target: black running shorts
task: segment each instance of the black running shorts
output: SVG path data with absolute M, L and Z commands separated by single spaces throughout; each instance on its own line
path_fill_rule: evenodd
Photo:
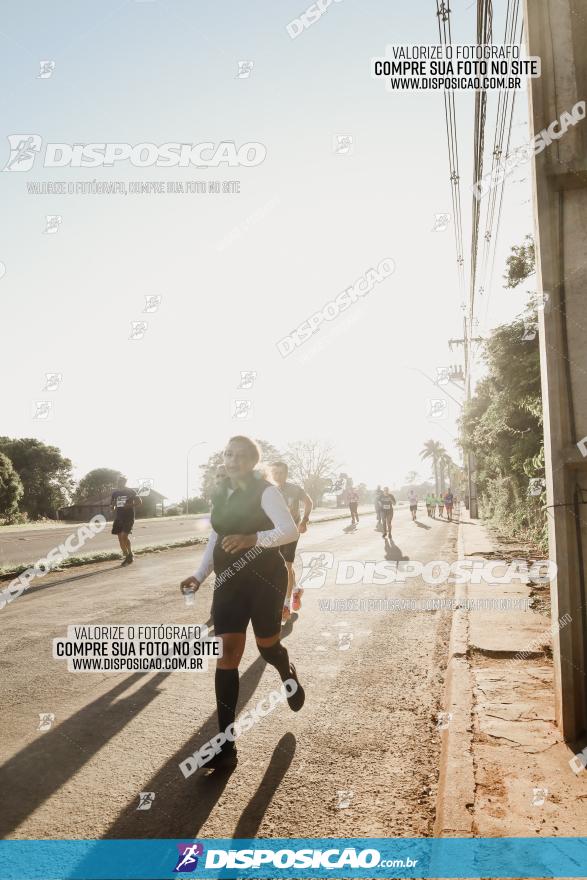
M 218 636 L 227 633 L 245 633 L 250 621 L 257 638 L 268 638 L 280 633 L 283 607 L 287 589 L 287 569 L 281 560 L 281 565 L 273 566 L 270 574 L 252 569 L 225 580 L 215 587 L 212 605 L 212 614 L 214 625 L 214 634 Z
M 111 534 L 118 534 L 122 533 L 131 534 L 135 518 L 133 509 L 128 511 L 117 513 L 117 514 L 113 522 L 112 530 Z
M 293 563 L 295 559 L 295 555 L 298 542 L 297 540 L 281 546 L 280 545 L 279 549 L 284 560 L 287 562 Z

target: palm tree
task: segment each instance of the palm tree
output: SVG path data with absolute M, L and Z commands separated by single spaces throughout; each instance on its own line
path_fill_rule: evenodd
M 441 492 L 444 492 L 445 473 L 448 473 L 449 485 L 452 485 L 452 471 L 454 464 L 449 454 L 444 449 L 439 457 L 440 485 Z
M 433 467 L 436 494 L 438 495 L 440 490 L 439 485 L 439 462 L 442 455 L 446 455 L 446 452 L 442 444 L 437 441 L 430 440 L 425 443 L 423 448 L 420 453 L 421 460 L 431 459 Z

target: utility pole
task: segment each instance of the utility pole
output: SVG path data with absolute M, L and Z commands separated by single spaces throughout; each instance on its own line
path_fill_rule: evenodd
M 449 339 L 448 343 L 451 350 L 453 345 L 462 345 L 464 352 L 464 365 L 466 397 L 468 403 L 471 398 L 471 385 L 469 365 L 469 344 L 475 342 L 483 342 L 483 337 L 472 337 L 469 332 L 467 325 L 467 317 L 463 316 L 463 339 Z M 471 452 L 467 452 L 465 465 L 466 463 L 467 480 L 469 503 L 469 514 L 472 519 L 478 519 L 477 489 L 475 478 L 475 473 L 476 465 L 474 457 Z
M 579 121 L 537 155 L 532 163 L 535 213 L 536 267 L 538 291 L 549 297 L 539 312 L 539 329 L 550 559 L 558 565 L 558 576 L 551 582 L 556 718 L 567 741 L 577 739 L 587 731 L 587 641 L 585 575 L 584 562 L 587 558 L 587 517 L 584 504 L 587 499 L 587 448 L 584 443 L 587 433 L 587 344 L 585 339 L 587 276 L 585 253 L 587 233 L 587 121 Z M 541 77 L 528 80 L 531 136 L 554 124 L 558 132 L 561 114 L 571 112 L 576 103 L 587 100 L 587 18 L 584 0 L 525 0 L 526 33 L 528 55 L 541 57 Z M 572 621 L 560 628 L 556 624 L 567 613 Z

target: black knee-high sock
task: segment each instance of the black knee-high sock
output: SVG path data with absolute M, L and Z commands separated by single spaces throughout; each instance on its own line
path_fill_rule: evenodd
M 238 669 L 224 669 L 216 667 L 215 676 L 215 689 L 217 704 L 217 712 L 219 728 L 219 732 L 224 732 L 229 725 L 234 723 L 235 719 L 239 690 L 239 676 Z
M 276 668 L 283 682 L 290 678 L 290 662 L 287 650 L 280 641 L 269 647 L 263 647 L 259 646 L 259 650 L 261 655 L 265 661 Z

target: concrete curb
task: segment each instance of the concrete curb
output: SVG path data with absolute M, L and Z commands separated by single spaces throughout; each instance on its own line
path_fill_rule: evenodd
M 457 584 L 455 588 L 456 605 L 462 599 L 463 607 L 454 612 L 451 630 L 444 694 L 443 709 L 449 716 L 447 725 L 442 734 L 442 739 L 434 832 L 434 837 L 474 837 L 472 808 L 475 795 L 475 784 L 472 747 L 473 690 L 471 673 L 467 655 L 469 624 L 465 601 L 468 595 L 467 584 Z M 463 522 L 459 526 L 457 545 L 458 559 L 464 559 Z

